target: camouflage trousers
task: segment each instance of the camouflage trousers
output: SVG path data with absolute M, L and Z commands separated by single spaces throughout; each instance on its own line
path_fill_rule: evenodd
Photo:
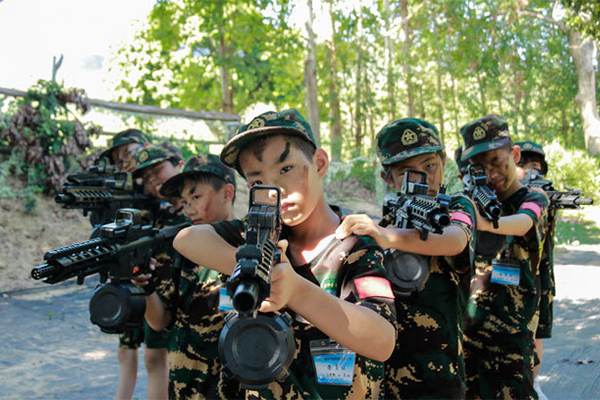
M 521 340 L 498 340 L 482 342 L 471 340 L 465 336 L 464 347 L 466 374 L 466 399 L 504 399 L 537 400 L 538 396 L 533 387 L 534 345 L 533 338 Z

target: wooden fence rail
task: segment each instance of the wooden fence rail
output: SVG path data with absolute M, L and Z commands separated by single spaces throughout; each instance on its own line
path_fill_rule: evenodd
M 163 108 L 152 106 L 112 102 L 94 99 L 85 98 L 82 102 L 89 106 L 93 106 L 121 111 L 162 116 L 172 116 L 203 120 L 230 121 L 240 121 L 241 117 L 236 114 L 208 111 L 194 111 L 171 108 Z M 16 97 L 27 97 L 29 93 L 12 89 L 0 88 L 0 94 Z

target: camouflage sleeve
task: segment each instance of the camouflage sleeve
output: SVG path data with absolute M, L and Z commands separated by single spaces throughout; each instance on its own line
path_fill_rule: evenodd
M 180 283 L 183 267 L 193 264 L 178 253 L 176 253 L 173 260 L 173 264 L 171 270 L 171 279 L 161 286 L 157 288 L 157 293 L 165 308 L 171 311 L 172 315 L 175 315 L 177 307 L 179 306 Z
M 340 291 L 342 299 L 373 310 L 385 318 L 397 329 L 396 320 L 396 314 L 394 302 L 394 295 L 383 264 L 383 251 L 371 237 L 360 236 L 350 251 L 345 255 L 342 267 L 340 271 Z
M 475 254 L 475 244 L 477 228 L 477 216 L 474 204 L 468 198 L 461 196 L 453 196 L 450 206 L 450 213 L 451 225 L 459 227 L 465 232 L 467 239 L 467 245 L 461 254 L 457 256 L 457 259 L 461 259 L 468 260 L 469 268 L 462 268 L 456 272 L 463 273 L 467 272 L 474 266 Z
M 548 338 L 552 337 L 553 318 L 553 300 L 556 294 L 555 289 L 554 264 L 553 256 L 554 244 L 554 238 L 556 226 L 556 211 L 550 208 L 549 215 L 549 228 L 543 250 L 542 257 L 539 268 L 540 273 L 541 291 L 540 306 L 539 304 L 540 314 L 536 335 L 536 338 Z

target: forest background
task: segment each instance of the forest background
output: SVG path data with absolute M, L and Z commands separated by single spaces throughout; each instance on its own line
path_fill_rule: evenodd
M 321 145 L 329 151 L 332 164 L 327 182 L 354 182 L 352 187 L 378 193 L 376 202 L 383 190 L 373 144 L 376 133 L 386 122 L 414 115 L 437 125 L 450 159 L 461 140 L 459 130 L 465 123 L 494 112 L 507 118 L 514 140 L 534 140 L 545 146 L 551 175 L 558 187 L 577 187 L 596 199 L 600 193 L 600 119 L 598 115 L 598 39 L 600 35 L 600 3 L 581 0 L 383 0 L 379 1 L 295 0 L 158 0 L 142 20 L 133 40 L 114 48 L 106 83 L 114 101 L 165 108 L 217 111 L 234 117 L 234 121 L 207 120 L 205 133 L 186 128 L 171 135 L 188 155 L 198 151 L 215 151 L 214 143 L 225 143 L 240 121 L 248 121 L 260 110 L 296 107 L 308 118 Z M 36 193 L 55 194 L 68 174 L 89 165 L 95 152 L 107 142 L 97 140 L 107 129 L 81 117 L 91 108 L 86 103 L 85 88 L 64 88 L 60 83 L 60 60 L 54 62 L 53 79 L 30 86 L 28 98 L 0 97 L 0 147 L 5 149 L 0 170 L 0 197 L 25 199 L 26 209 L 34 209 Z M 127 127 L 139 127 L 154 137 L 164 138 L 163 126 L 151 117 L 127 112 L 119 116 Z M 447 162 L 446 179 L 451 192 L 461 189 L 454 162 Z M 15 176 L 23 181 L 21 186 L 10 184 Z M 341 191 L 330 195 L 343 199 L 346 193 Z

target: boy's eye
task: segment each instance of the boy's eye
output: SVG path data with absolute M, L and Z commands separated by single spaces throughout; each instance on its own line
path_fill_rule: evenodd
M 251 186 L 259 185 L 263 184 L 263 182 L 259 180 L 255 181 L 254 180 L 251 184 Z
M 282 168 L 280 172 L 282 174 L 284 174 L 290 171 L 293 168 L 290 166 L 286 166 Z

